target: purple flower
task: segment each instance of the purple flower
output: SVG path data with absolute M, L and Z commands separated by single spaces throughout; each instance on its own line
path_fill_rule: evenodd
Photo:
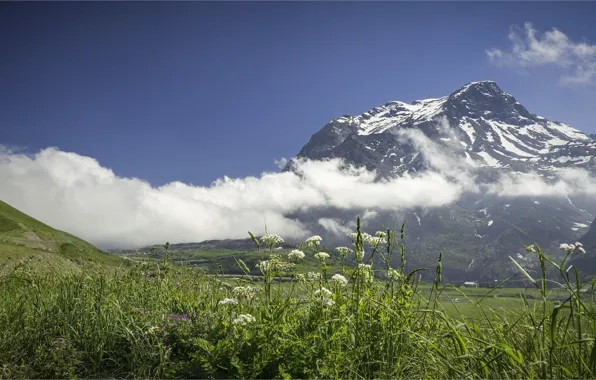
M 167 318 L 175 323 L 179 322 L 180 321 L 189 321 L 190 319 L 189 315 L 185 313 L 184 314 L 180 314 L 176 313 L 174 314 L 169 314 L 167 317 Z

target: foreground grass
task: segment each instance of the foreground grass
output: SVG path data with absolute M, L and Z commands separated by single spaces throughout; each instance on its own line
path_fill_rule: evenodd
M 275 238 L 261 239 L 271 244 L 262 253 L 266 261 L 258 266 L 263 277 L 258 281 L 224 279 L 173 265 L 166 260 L 159 264 L 141 264 L 127 271 L 35 275 L 25 264 L 0 280 L 0 378 L 104 378 L 108 377 L 181 378 L 590 378 L 596 374 L 594 340 L 596 329 L 591 303 L 580 297 L 579 286 L 567 272 L 564 290 L 567 298 L 558 306 L 549 301 L 546 279 L 529 279 L 536 285 L 538 297 L 511 299 L 516 304 L 494 309 L 489 296 L 477 298 L 460 294 L 466 303 L 448 303 L 454 291 L 441 286 L 441 259 L 436 268 L 436 282 L 429 288 L 418 288 L 416 273 L 403 273 L 403 248 L 394 233 L 376 240 L 357 232 L 354 247 L 358 267 L 342 267 L 343 277 L 331 276 L 324 255 L 318 255 L 318 272 L 298 273 L 289 256 L 274 255 Z M 394 251 L 402 255 L 402 267 L 395 269 L 389 266 Z M 463 304 L 477 311 L 472 319 L 458 309 Z M 370 267 L 363 261 L 365 241 L 373 251 L 367 256 Z M 541 263 L 563 267 L 550 261 L 538 250 Z M 253 270 L 238 260 L 238 267 L 247 272 Z M 276 282 L 281 276 L 293 278 L 291 282 Z M 309 241 L 316 251 L 316 239 Z

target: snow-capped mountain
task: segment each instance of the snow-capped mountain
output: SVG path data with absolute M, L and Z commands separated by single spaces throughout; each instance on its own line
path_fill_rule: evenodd
M 351 163 L 365 166 L 369 169 L 376 169 L 383 174 L 400 174 L 419 170 L 425 165 L 421 152 L 400 137 L 400 133 L 410 129 L 418 130 L 474 166 L 496 168 L 509 168 L 522 171 L 534 170 L 546 170 L 569 165 L 594 169 L 596 165 L 592 158 L 596 153 L 596 142 L 591 137 L 564 123 L 551 121 L 531 113 L 512 96 L 504 92 L 494 81 L 482 81 L 468 84 L 449 95 L 439 98 L 420 100 L 409 103 L 394 100 L 357 116 L 343 116 L 331 121 L 315 134 L 299 153 L 298 157 L 317 159 L 332 157 L 340 157 Z
M 547 180 L 564 168 L 581 168 L 596 174 L 596 139 L 566 124 L 549 120 L 531 113 L 511 95 L 505 92 L 493 81 L 471 82 L 447 96 L 410 102 L 392 101 L 359 115 L 345 115 L 331 121 L 312 136 L 296 157 L 311 159 L 342 158 L 348 163 L 377 171 L 379 178 L 409 175 L 432 168 L 432 155 L 446 154 L 460 164 L 468 166 L 485 183 L 493 182 L 502 175 L 521 176 L 531 172 Z M 478 193 L 468 195 L 456 203 L 441 208 L 394 211 L 389 205 L 379 221 L 387 225 L 406 222 L 408 246 L 413 258 L 410 263 L 423 266 L 432 265 L 439 251 L 443 251 L 445 273 L 453 279 L 482 279 L 492 281 L 514 270 L 508 257 L 515 257 L 531 271 L 536 261 L 524 248 L 527 244 L 538 243 L 555 254 L 558 244 L 575 241 L 587 232 L 596 212 L 596 200 L 586 196 L 499 196 Z M 412 139 L 418 133 L 434 144 L 434 149 L 425 150 Z M 284 170 L 293 170 L 295 163 L 291 160 Z

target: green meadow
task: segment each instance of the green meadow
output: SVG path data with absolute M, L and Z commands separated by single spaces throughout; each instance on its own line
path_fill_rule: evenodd
M 108 256 L 97 260 L 95 251 L 78 254 L 46 251 L 46 255 L 59 255 L 76 270 L 39 267 L 33 254 L 11 266 L 5 263 L 0 279 L 0 378 L 445 378 L 596 378 L 596 327 L 592 293 L 584 291 L 577 272 L 545 256 L 538 247 L 529 247 L 538 257 L 543 273 L 535 279 L 518 267 L 532 287 L 524 289 L 507 288 L 503 283 L 494 288 L 464 288 L 442 283 L 442 256 L 437 257 L 434 283 L 421 284 L 418 272 L 405 272 L 406 255 L 399 232 L 380 232 L 374 237 L 361 232 L 360 225 L 350 248 L 322 251 L 320 239 L 315 236 L 289 252 L 275 248 L 284 240 L 272 234 L 253 239 L 259 249 L 249 254 L 237 252 L 169 252 L 167 244 L 162 255 L 133 255 L 126 259 Z M 548 287 L 547 269 L 558 271 L 562 280 L 557 289 Z M 34 233 L 45 236 L 41 226 Z

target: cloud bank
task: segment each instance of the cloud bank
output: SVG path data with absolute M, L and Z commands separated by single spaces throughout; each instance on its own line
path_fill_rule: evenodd
M 274 232 L 288 238 L 300 238 L 310 233 L 300 221 L 289 218 L 289 214 L 327 208 L 362 211 L 387 208 L 434 207 L 445 205 L 457 200 L 465 189 L 461 184 L 449 180 L 439 173 L 433 172 L 381 182 L 374 182 L 375 174 L 364 169 L 344 166 L 340 160 L 318 161 L 299 161 L 297 173 L 263 173 L 260 177 L 232 178 L 224 177 L 205 187 L 175 182 L 156 188 L 141 179 L 119 177 L 92 158 L 61 151 L 55 148 L 47 148 L 33 155 L 0 151 L 0 198 L 26 213 L 56 228 L 70 232 L 101 247 L 132 247 L 165 242 L 186 242 L 225 238 L 246 238 L 249 230 L 258 234 L 264 233 L 266 224 L 269 232 Z
M 508 35 L 511 45 L 509 51 L 496 48 L 486 50 L 487 58 L 497 66 L 520 68 L 527 68 L 541 66 L 557 66 L 561 71 L 560 82 L 566 84 L 576 84 L 581 85 L 596 84 L 596 45 L 585 42 L 574 42 L 566 34 L 555 28 L 540 35 L 531 23 L 525 23 L 523 28 L 516 26 L 512 26 Z
M 266 172 L 257 177 L 234 178 L 224 177 L 207 186 L 194 186 L 175 181 L 158 188 L 141 179 L 119 177 L 92 158 L 48 147 L 33 155 L 0 148 L 0 199 L 30 215 L 56 228 L 70 232 L 102 248 L 120 248 L 137 247 L 169 241 L 174 243 L 191 242 L 213 239 L 247 238 L 247 231 L 262 235 L 267 230 L 289 239 L 298 239 L 323 230 L 338 236 L 354 228 L 353 221 L 346 222 L 337 218 L 337 212 L 352 212 L 362 216 L 365 222 L 381 212 L 446 206 L 461 199 L 466 193 L 482 193 L 503 197 L 596 195 L 596 181 L 585 170 L 567 169 L 559 172 L 556 178 L 548 180 L 536 173 L 523 174 L 503 174 L 496 182 L 489 184 L 476 184 L 476 168 L 472 167 L 461 157 L 451 155 L 419 131 L 410 129 L 399 137 L 411 141 L 427 161 L 430 170 L 389 180 L 375 181 L 377 173 L 347 165 L 339 159 L 320 161 L 296 160 L 296 172 Z M 310 231 L 303 220 L 298 220 L 291 215 L 309 215 L 316 217 L 310 225 L 317 230 Z

